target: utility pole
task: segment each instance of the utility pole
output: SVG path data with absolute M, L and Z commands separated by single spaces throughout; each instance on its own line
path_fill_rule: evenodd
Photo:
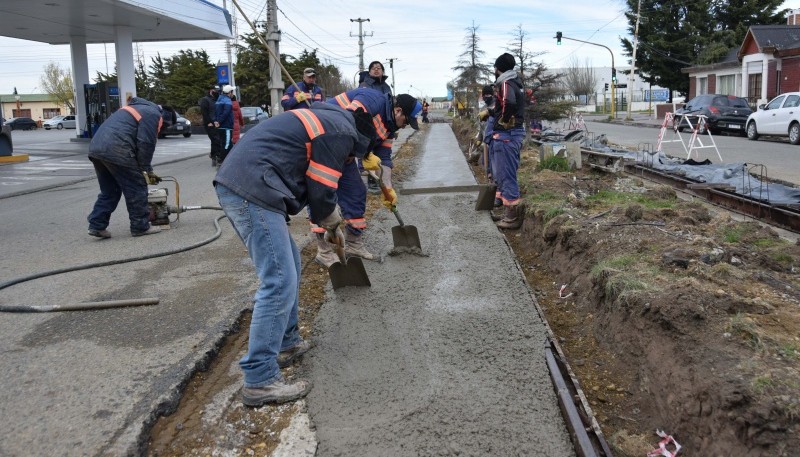
M 285 88 L 281 73 L 280 62 L 275 60 L 276 56 L 280 56 L 279 49 L 279 45 L 281 32 L 278 27 L 277 20 L 277 7 L 276 0 L 268 0 L 267 19 L 266 31 L 267 39 L 267 45 L 271 51 L 269 61 L 269 79 L 270 99 L 272 103 L 270 116 L 273 116 L 281 112 L 281 108 L 280 101 Z
M 359 22 L 359 31 L 358 35 L 359 41 L 359 70 L 362 71 L 364 70 L 364 65 L 363 52 L 364 48 L 363 45 L 364 43 L 363 38 L 366 36 L 373 36 L 373 32 L 370 32 L 369 35 L 363 33 L 362 26 L 363 22 L 368 22 L 371 20 L 367 18 L 365 19 L 360 18 L 356 19 L 350 19 L 351 22 Z M 354 36 L 351 32 L 350 37 Z
M 225 43 L 227 53 L 229 76 L 229 84 L 234 87 L 235 87 L 234 71 L 231 50 L 232 45 L 230 39 L 225 39 L 226 45 Z M 234 7 L 232 18 L 233 30 L 234 36 L 236 36 L 236 11 Z M 223 8 L 227 11 L 227 0 L 223 0 Z
M 636 56 L 638 40 L 638 31 L 640 19 L 641 0 L 638 0 L 637 12 L 632 53 L 631 68 L 629 76 L 628 89 L 628 103 L 626 120 L 632 120 L 631 109 L 633 90 L 633 84 L 635 79 L 636 61 Z
M 392 75 L 392 81 L 391 85 L 392 89 L 392 93 L 396 95 L 395 88 L 395 81 L 393 63 L 396 60 L 400 60 L 397 58 L 390 58 L 386 59 L 389 61 Z

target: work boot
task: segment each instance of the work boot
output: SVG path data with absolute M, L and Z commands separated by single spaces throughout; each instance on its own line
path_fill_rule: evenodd
M 88 228 L 88 235 L 100 238 L 102 238 L 106 239 L 111 237 L 111 235 L 109 231 L 105 229 L 99 230 L 90 228 L 89 230 Z
M 301 398 L 307 395 L 311 388 L 311 382 L 304 380 L 299 380 L 290 384 L 283 380 L 279 380 L 269 385 L 256 388 L 242 387 L 242 400 L 244 405 L 252 407 L 257 407 L 267 403 L 283 403 Z
M 162 231 L 160 227 L 155 226 L 151 225 L 146 231 L 138 232 L 132 232 L 132 236 L 136 237 L 141 236 L 155 234 L 159 233 Z
M 324 239 L 324 234 L 318 233 L 316 235 L 318 247 L 317 254 L 314 261 L 326 268 L 330 268 L 330 266 L 339 261 L 339 259 L 334 250 L 332 245 Z
M 367 250 L 364 244 L 362 234 L 355 235 L 348 230 L 347 229 L 345 237 L 346 242 L 345 245 L 345 254 L 349 256 L 355 256 L 367 260 L 376 260 L 379 258 Z
M 312 348 L 312 344 L 306 340 L 302 340 L 297 344 L 290 348 L 280 352 L 277 358 L 277 363 L 280 368 L 285 368 L 292 364 L 295 360 L 299 359 L 302 355 Z
M 504 214 L 502 219 L 496 223 L 497 227 L 503 229 L 518 229 L 522 226 L 524 212 L 521 210 L 520 205 L 506 205 L 504 208 Z
M 490 211 L 490 216 L 492 221 L 495 222 L 501 221 L 503 217 L 504 213 L 505 212 L 501 209 L 502 210 L 494 210 Z

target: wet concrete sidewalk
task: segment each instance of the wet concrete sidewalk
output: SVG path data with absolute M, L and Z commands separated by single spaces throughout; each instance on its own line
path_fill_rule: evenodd
M 365 262 L 373 287 L 330 290 L 315 324 L 315 348 L 306 357 L 300 372 L 315 384 L 307 400 L 308 410 L 316 429 L 317 455 L 533 455 L 564 456 L 575 455 L 546 368 L 544 350 L 546 330 L 536 310 L 533 297 L 508 245 L 486 212 L 473 211 L 477 191 L 465 191 L 476 184 L 448 124 L 430 124 L 415 176 L 402 184 L 407 193 L 400 194 L 399 209 L 406 223 L 417 226 L 425 255 L 388 255 L 392 247 L 391 227 L 398 224 L 390 212 L 380 209 L 369 222 L 367 246 L 383 255 L 382 263 Z

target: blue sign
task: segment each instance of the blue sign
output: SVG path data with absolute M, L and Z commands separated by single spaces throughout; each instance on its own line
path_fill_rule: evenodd
M 453 91 L 451 88 L 447 88 L 447 99 L 448 101 L 452 101 L 453 99 Z
M 219 85 L 224 85 L 230 83 L 229 68 L 228 64 L 217 65 L 217 81 Z
M 669 89 L 653 89 L 645 91 L 644 95 L 645 97 L 644 101 L 648 102 L 651 101 L 667 101 L 669 98 Z

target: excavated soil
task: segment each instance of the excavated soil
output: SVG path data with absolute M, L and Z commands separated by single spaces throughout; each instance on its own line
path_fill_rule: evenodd
M 519 174 L 527 211 L 522 230 L 506 232 L 549 323 L 561 343 L 606 436 L 617 456 L 644 456 L 660 442 L 656 429 L 670 434 L 683 447 L 680 456 L 791 456 L 800 450 L 799 422 L 800 404 L 800 280 L 797 266 L 800 255 L 798 243 L 780 238 L 775 231 L 754 221 L 737 221 L 728 213 L 698 201 L 679 199 L 674 190 L 627 176 L 615 176 L 584 170 L 565 172 L 538 170 L 538 149 L 525 148 Z M 464 151 L 475 130 L 457 123 L 454 128 Z M 474 164 L 473 171 L 483 181 L 483 169 Z

